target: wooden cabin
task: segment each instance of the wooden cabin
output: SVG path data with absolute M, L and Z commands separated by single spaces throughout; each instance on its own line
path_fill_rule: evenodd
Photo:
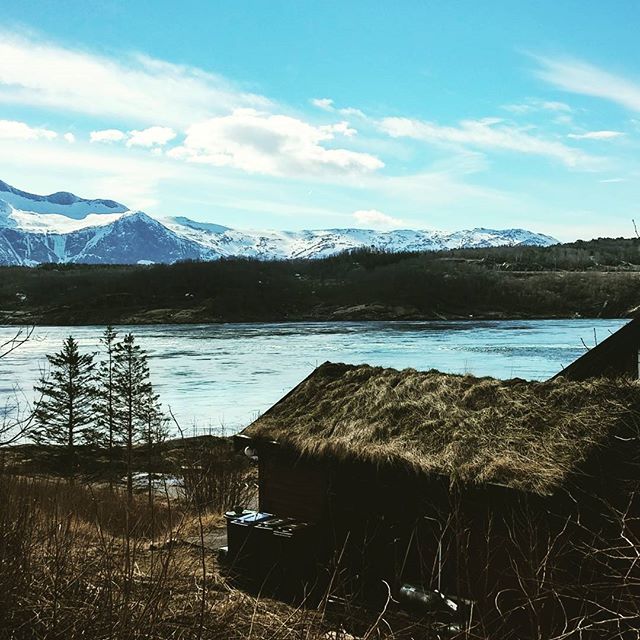
M 243 573 L 286 594 L 330 590 L 339 596 L 380 604 L 389 595 L 397 600 L 410 589 L 469 604 L 519 629 L 542 611 L 547 632 L 566 626 L 567 616 L 581 620 L 595 606 L 623 609 L 640 600 L 640 575 L 629 559 L 640 547 L 640 506 L 635 497 L 640 477 L 640 384 L 626 378 L 577 380 L 560 377 L 544 382 L 509 380 L 325 363 L 235 438 L 239 448 L 259 460 L 259 513 L 247 514 L 245 523 L 229 516 L 229 554 Z

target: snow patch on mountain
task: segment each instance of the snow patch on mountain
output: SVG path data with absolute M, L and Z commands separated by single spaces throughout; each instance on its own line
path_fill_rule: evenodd
M 102 226 L 114 222 L 125 214 L 119 213 L 90 213 L 81 218 L 74 218 L 59 214 L 36 213 L 31 211 L 23 211 L 13 207 L 4 201 L 0 199 L 0 226 L 9 226 L 33 233 L 56 233 L 60 234 L 73 232 L 84 228 Z M 6 207 L 7 214 L 3 216 L 3 207 Z
M 17 189 L 0 180 L 0 198 L 19 210 L 42 214 L 56 214 L 76 219 L 82 219 L 91 214 L 113 214 L 127 211 L 127 207 L 113 200 L 97 199 L 85 199 L 68 192 L 58 192 L 45 196 L 33 194 Z
M 0 228 L 5 227 L 15 227 L 19 224 L 17 222 L 13 217 L 14 209 L 10 204 L 0 199 Z

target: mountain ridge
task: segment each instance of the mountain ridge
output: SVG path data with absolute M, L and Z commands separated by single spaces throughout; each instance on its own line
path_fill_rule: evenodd
M 292 231 L 260 230 L 239 230 L 216 224 L 199 222 L 182 216 L 155 218 L 141 211 L 134 211 L 113 200 L 82 198 L 64 191 L 42 196 L 17 189 L 0 180 L 0 265 L 34 266 L 46 262 L 60 263 L 121 264 L 171 263 L 183 260 L 215 260 L 227 257 L 242 257 L 266 260 L 281 259 L 317 259 L 352 249 L 367 248 L 389 252 L 424 251 L 501 246 L 548 246 L 558 242 L 550 236 L 518 228 L 498 230 L 481 227 L 453 232 L 402 229 L 387 231 L 353 228 Z

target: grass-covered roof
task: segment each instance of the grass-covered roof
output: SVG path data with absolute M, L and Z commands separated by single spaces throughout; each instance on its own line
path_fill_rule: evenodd
M 560 378 L 545 382 L 480 378 L 467 375 L 449 375 L 434 371 L 397 370 L 378 367 L 325 363 L 291 392 L 243 431 L 252 438 L 273 440 L 291 446 L 302 454 L 405 464 L 421 472 L 447 474 L 454 482 L 497 483 L 542 494 L 551 492 L 563 483 L 594 449 L 604 445 L 610 436 L 640 433 L 640 382 L 601 378 L 579 383 Z

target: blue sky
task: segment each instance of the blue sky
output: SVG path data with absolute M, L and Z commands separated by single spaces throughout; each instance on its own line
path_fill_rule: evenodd
M 0 0 L 0 179 L 38 194 L 67 189 L 83 196 L 112 198 L 155 215 L 180 215 L 234 227 L 295 229 L 337 227 L 413 228 L 526 227 L 568 240 L 606 235 L 633 235 L 632 218 L 640 219 L 640 51 L 637 36 L 639 2 L 466 2 L 281 1 L 83 2 L 58 0 L 17 3 Z

